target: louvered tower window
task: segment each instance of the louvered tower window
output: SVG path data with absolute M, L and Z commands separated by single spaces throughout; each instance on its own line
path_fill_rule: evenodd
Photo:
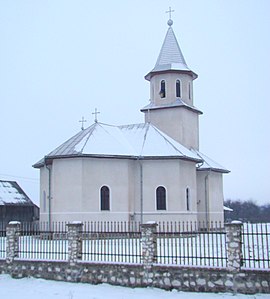
M 166 190 L 163 186 L 159 186 L 156 190 L 156 206 L 157 210 L 166 210 Z
M 180 80 L 176 80 L 176 97 L 181 97 L 181 81 Z
M 102 186 L 102 188 L 100 190 L 100 206 L 102 211 L 109 211 L 110 209 L 110 191 L 108 187 L 106 186 Z
M 166 91 L 165 80 L 162 80 L 160 84 L 160 96 L 161 98 L 165 98 L 166 96 Z

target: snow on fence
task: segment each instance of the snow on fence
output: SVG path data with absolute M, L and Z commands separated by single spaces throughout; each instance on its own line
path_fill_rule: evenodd
M 169 264 L 191 266 L 227 267 L 228 251 L 226 240 L 227 236 L 224 227 L 221 223 L 187 222 L 159 222 L 154 233 L 156 250 L 154 256 L 154 262 L 158 264 Z M 84 222 L 79 234 L 80 236 L 81 248 L 80 259 L 84 261 L 99 262 L 109 262 L 142 263 L 143 255 L 141 226 L 139 222 Z M 18 246 L 16 258 L 21 259 L 56 260 L 68 260 L 69 251 L 68 240 L 68 231 L 66 223 L 62 222 L 55 222 L 50 225 L 47 223 L 37 223 L 33 224 L 22 223 L 20 229 L 20 235 L 18 239 Z M 270 269 L 270 250 L 269 246 L 270 242 L 270 224 L 244 224 L 241 232 L 242 244 L 242 258 L 241 263 L 244 268 L 251 268 Z M 0 259 L 6 259 L 6 231 L 0 231 Z

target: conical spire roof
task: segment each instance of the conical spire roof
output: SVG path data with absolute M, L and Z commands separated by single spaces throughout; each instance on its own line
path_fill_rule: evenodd
M 161 49 L 156 63 L 155 68 L 164 65 L 172 64 L 176 63 L 178 64 L 182 64 L 183 69 L 188 69 L 188 67 L 185 60 L 180 48 L 173 30 L 171 26 L 170 26 L 165 37 L 163 44 Z
M 158 72 L 171 71 L 181 71 L 188 72 L 192 73 L 193 78 L 196 79 L 197 75 L 189 69 L 182 53 L 173 30 L 171 26 L 173 21 L 169 20 L 168 23 L 169 26 L 161 49 L 156 63 L 154 69 L 145 76 L 145 79 L 149 81 L 153 74 L 154 73 Z

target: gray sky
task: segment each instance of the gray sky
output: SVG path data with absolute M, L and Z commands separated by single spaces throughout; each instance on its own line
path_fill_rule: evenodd
M 16 180 L 33 200 L 38 204 L 39 190 L 39 171 L 32 168 L 34 163 L 80 130 L 80 120 L 83 115 L 87 120 L 86 127 L 95 121 L 92 113 L 96 107 L 100 110 L 99 121 L 111 124 L 143 123 L 143 115 L 139 110 L 149 102 L 149 83 L 143 78 L 154 66 L 167 30 L 168 6 L 175 10 L 172 17 L 174 21 L 173 28 L 188 66 L 200 76 L 194 83 L 195 106 L 204 112 L 200 119 L 200 151 L 232 171 L 224 177 L 224 199 L 254 199 L 258 204 L 270 203 L 269 175 L 270 155 L 269 121 L 268 112 L 270 108 L 269 86 L 270 82 L 270 0 L 183 0 L 113 1 L 23 0 L 0 0 L 0 92 L 1 116 L 0 179 Z

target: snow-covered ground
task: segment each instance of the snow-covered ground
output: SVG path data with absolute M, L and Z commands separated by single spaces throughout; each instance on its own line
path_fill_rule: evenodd
M 270 299 L 270 294 L 263 294 L 249 295 L 221 293 L 216 294 L 208 293 L 192 293 L 173 291 L 166 291 L 154 288 L 130 288 L 114 286 L 111 286 L 107 284 L 94 285 L 78 283 L 74 283 L 51 281 L 40 279 L 29 278 L 17 279 L 13 279 L 8 275 L 0 275 L 0 299 L 51 299 L 55 298 L 60 299 L 99 299 L 103 298 L 116 299 L 165 299 L 228 299 Z

